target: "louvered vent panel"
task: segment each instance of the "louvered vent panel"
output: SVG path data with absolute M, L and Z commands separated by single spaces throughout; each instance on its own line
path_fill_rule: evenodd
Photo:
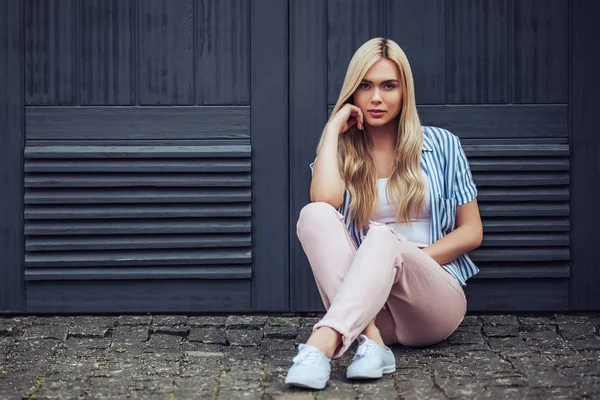
M 248 145 L 223 146 L 27 146 L 25 150 L 25 194 L 26 276 L 28 280 L 65 279 L 161 279 L 188 277 L 223 279 L 251 278 L 251 153 Z
M 549 144 L 530 145 L 464 145 L 479 193 L 478 199 L 484 227 L 484 240 L 482 246 L 469 255 L 481 270 L 479 278 L 542 277 L 569 277 L 569 145 Z

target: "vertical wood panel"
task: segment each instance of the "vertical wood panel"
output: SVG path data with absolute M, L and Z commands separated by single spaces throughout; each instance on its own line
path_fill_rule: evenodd
M 0 313 L 11 312 L 25 312 L 23 259 L 24 255 L 23 230 L 23 186 L 24 98 L 23 59 L 23 4 L 21 0 L 1 0 L 0 5 Z
M 192 0 L 142 0 L 140 4 L 139 60 L 140 82 L 140 104 L 145 105 L 191 105 L 193 101 L 193 15 Z
M 515 78 L 513 82 L 514 97 L 515 103 L 566 103 L 568 99 L 568 91 L 567 87 L 568 73 L 568 0 L 529 0 L 527 1 L 515 1 L 515 43 L 514 66 Z
M 480 0 L 449 0 L 447 13 L 446 62 L 446 73 L 447 103 L 505 103 L 507 99 L 508 78 L 507 73 L 507 15 L 508 4 L 507 0 L 484 1 Z
M 600 259 L 598 255 L 598 223 L 600 219 L 600 209 L 597 204 L 600 197 L 600 187 L 597 180 L 600 175 L 600 137 L 597 126 L 597 98 L 600 91 L 600 47 L 597 39 L 600 35 L 600 25 L 597 20 L 600 13 L 600 2 L 593 0 L 573 0 L 571 4 L 571 58 L 569 99 L 571 126 L 570 142 L 571 146 L 571 249 L 572 255 L 569 306 L 571 310 L 600 310 Z
M 25 23 L 25 69 L 26 101 L 28 105 L 75 105 L 76 61 L 76 28 L 77 16 L 75 0 L 47 0 L 43 1 L 28 0 L 24 1 Z
M 445 0 L 428 0 L 422 1 L 400 0 L 390 2 L 387 14 L 388 36 L 399 44 L 406 54 L 408 58 L 414 78 L 417 104 L 444 104 L 445 98 Z
M 253 311 L 289 311 L 289 279 L 290 273 L 289 252 L 290 234 L 289 211 L 289 182 L 288 167 L 289 163 L 288 112 L 288 27 L 287 23 L 288 3 L 280 0 L 263 0 L 251 2 L 251 41 L 250 46 L 252 78 L 251 108 L 252 168 L 252 307 Z
M 198 0 L 196 7 L 196 52 L 197 62 L 196 72 L 198 104 L 242 104 L 247 105 L 249 101 L 249 39 L 249 12 L 250 2 L 243 0 Z M 281 21 L 264 22 L 268 24 L 277 24 Z M 277 18 L 288 18 L 278 15 Z M 276 39 L 269 37 L 267 41 Z
M 327 18 L 328 16 L 327 39 L 328 63 L 327 67 L 328 77 L 328 104 L 335 104 L 338 98 L 341 89 L 348 65 L 354 53 L 363 43 L 372 38 L 386 36 L 383 16 L 385 12 L 383 0 L 328 0 Z
M 327 119 L 327 85 L 325 72 L 327 68 L 327 21 L 326 4 L 322 2 L 308 2 L 301 0 L 290 0 L 290 13 L 293 17 L 290 21 L 290 150 L 290 203 L 291 207 L 290 218 L 291 226 L 295 228 L 301 208 L 309 203 L 310 170 L 309 165 L 315 158 L 315 149 Z M 323 306 L 308 262 L 295 233 L 295 229 L 291 229 L 291 275 L 290 279 L 291 311 L 307 311 L 322 310 Z
M 135 4 L 133 0 L 84 0 L 81 4 L 81 105 L 128 105 L 134 103 L 135 78 L 134 73 L 134 46 L 133 37 L 135 25 L 133 8 Z

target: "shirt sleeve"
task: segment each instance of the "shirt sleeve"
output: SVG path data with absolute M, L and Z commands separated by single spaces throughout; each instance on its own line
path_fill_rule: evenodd
M 457 138 L 455 145 L 456 163 L 454 186 L 455 195 L 457 200 L 457 205 L 462 205 L 471 201 L 477 197 L 478 191 L 472 176 L 467 158 L 462 147 L 460 140 Z

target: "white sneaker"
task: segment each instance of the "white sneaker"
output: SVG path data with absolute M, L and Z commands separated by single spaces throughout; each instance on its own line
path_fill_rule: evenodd
M 317 389 L 323 389 L 326 385 L 329 379 L 331 370 L 331 360 L 324 355 L 320 350 L 312 346 L 304 344 L 300 344 L 298 353 L 293 359 L 293 364 L 288 371 L 285 381 L 286 384 L 296 386 Z
M 352 363 L 348 367 L 346 375 L 348 379 L 367 379 L 380 378 L 385 374 L 393 373 L 396 369 L 395 357 L 391 349 L 385 349 L 375 342 L 370 339 L 366 336 L 361 334 L 358 339 L 359 343 L 356 354 L 353 359 Z

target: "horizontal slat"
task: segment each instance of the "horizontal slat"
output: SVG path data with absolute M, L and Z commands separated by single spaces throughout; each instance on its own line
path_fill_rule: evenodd
M 526 217 L 543 216 L 569 216 L 569 205 L 566 203 L 523 203 L 512 203 L 483 203 L 478 206 L 482 217 L 497 217 L 502 216 L 517 217 L 522 216 Z
M 27 269 L 25 272 L 25 281 L 50 281 L 57 280 L 61 281 L 82 280 L 143 280 L 198 279 L 250 279 L 252 275 L 250 266 L 239 265 L 241 266 L 227 266 L 213 267 L 207 266 L 199 267 L 179 266 L 134 268 L 112 268 L 108 267 L 100 268 L 49 268 Z
M 142 172 L 146 173 L 157 172 L 161 172 L 165 173 L 172 172 L 247 172 L 251 170 L 251 160 L 242 158 L 238 159 L 216 159 L 174 159 L 170 160 L 160 159 L 153 160 L 149 159 L 115 159 L 101 160 L 97 159 L 85 160 L 27 160 L 25 164 L 25 172 L 74 172 L 78 173 L 85 172 Z
M 111 158 L 118 159 L 127 158 L 131 159 L 140 158 L 212 158 L 246 158 L 251 156 L 251 147 L 246 145 L 196 146 L 182 146 L 174 145 L 152 146 L 76 146 L 57 145 L 53 146 L 27 146 L 24 151 L 25 159 L 111 159 Z
M 123 205 L 83 206 L 77 205 L 39 206 L 29 205 L 25 211 L 25 219 L 31 220 L 40 219 L 99 219 L 132 218 L 155 218 L 206 217 L 244 217 L 251 216 L 251 204 L 234 204 L 211 204 L 189 205 L 167 205 L 163 204 L 151 205 Z
M 534 278 L 566 278 L 570 277 L 570 271 L 568 265 L 557 267 L 538 267 L 516 266 L 496 267 L 488 268 L 480 267 L 480 272 L 473 277 L 473 279 L 490 279 L 513 278 L 527 279 Z
M 563 144 L 488 144 L 472 145 L 463 145 L 464 151 L 469 159 L 476 157 L 505 157 L 509 158 L 526 157 L 569 157 L 569 144 Z
M 151 175 L 147 174 L 141 175 L 119 174 L 112 176 L 82 175 L 56 174 L 42 174 L 34 175 L 28 174 L 25 178 L 25 186 L 30 188 L 37 187 L 45 188 L 48 187 L 129 187 L 134 186 L 157 187 L 251 187 L 251 177 L 250 173 L 228 174 L 180 174 L 159 174 Z
M 250 107 L 242 106 L 159 107 L 144 106 L 146 107 L 26 107 L 25 119 L 26 139 L 70 140 L 101 139 L 128 139 L 132 140 L 149 139 L 233 139 L 250 137 Z
M 169 250 L 141 251 L 73 252 L 26 253 L 25 258 L 25 266 L 29 268 L 46 267 L 73 267 L 96 266 L 134 266 L 157 265 L 187 265 L 251 263 L 251 249 L 241 249 L 231 248 L 229 249 L 207 249 L 167 251 Z
M 564 104 L 549 104 L 546 105 L 418 105 L 419 116 L 425 125 L 443 127 L 466 138 L 500 138 L 523 137 L 568 137 L 568 106 Z
M 25 224 L 25 235 L 59 235 L 112 234 L 117 235 L 140 234 L 192 233 L 243 233 L 250 232 L 251 219 L 214 219 L 186 220 L 159 220 L 101 221 L 41 221 L 29 222 Z
M 137 188 L 133 189 L 115 188 L 109 191 L 91 188 L 83 190 L 71 189 L 65 189 L 58 191 L 47 189 L 25 189 L 25 204 L 101 204 L 114 203 L 118 204 L 131 203 L 135 204 L 142 203 L 180 203 L 247 202 L 251 201 L 251 190 L 247 188 L 205 188 L 200 191 L 196 189 L 164 188 Z
M 62 251 L 122 249 L 156 249 L 179 248 L 204 248 L 233 247 L 251 247 L 251 234 L 217 234 L 195 235 L 162 235 L 158 234 L 141 236 L 131 235 L 127 236 L 125 240 L 121 237 L 115 236 L 69 236 L 65 237 L 47 236 L 31 236 L 26 239 L 26 251 Z
M 501 188 L 487 187 L 479 188 L 478 193 L 478 201 L 483 202 L 499 201 L 506 202 L 529 201 L 565 201 L 569 200 L 570 196 L 568 185 L 563 187 L 507 187 Z
M 567 232 L 561 233 L 544 233 L 530 234 L 504 233 L 485 233 L 483 238 L 482 247 L 492 246 L 495 247 L 519 247 L 542 246 L 569 246 L 569 235 Z
M 569 218 L 540 218 L 528 219 L 522 218 L 518 219 L 510 218 L 488 218 L 483 220 L 483 224 L 484 232 L 546 232 L 569 231 Z
M 563 185 L 568 185 L 570 180 L 568 172 L 562 173 L 491 173 L 473 172 L 473 179 L 478 186 L 540 186 Z
M 469 254 L 474 262 L 489 261 L 501 262 L 516 261 L 526 262 L 527 261 L 556 261 L 569 260 L 570 253 L 568 248 L 536 248 L 528 247 L 526 248 L 480 248 L 470 253 Z
M 568 158 L 546 158 L 534 159 L 524 158 L 516 160 L 512 158 L 479 158 L 471 157 L 469 160 L 470 167 L 473 172 L 480 171 L 569 171 L 569 162 Z

